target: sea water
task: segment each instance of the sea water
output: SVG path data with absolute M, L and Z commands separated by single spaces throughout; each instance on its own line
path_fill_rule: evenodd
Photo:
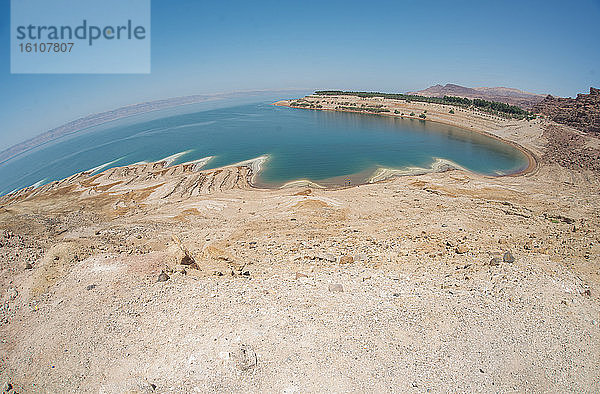
M 268 158 L 256 180 L 260 186 L 277 187 L 291 181 L 303 179 L 326 185 L 365 182 L 379 168 L 430 167 L 436 158 L 448 160 L 473 172 L 491 175 L 510 174 L 526 168 L 528 163 L 527 157 L 515 147 L 493 138 L 456 127 L 428 121 L 362 114 L 302 109 L 274 106 L 271 100 L 252 103 L 198 104 L 186 107 L 184 111 L 171 109 L 135 115 L 83 130 L 24 153 L 0 165 L 0 193 L 5 194 L 17 189 L 62 179 L 78 172 L 90 170 L 97 172 L 113 167 L 136 163 L 157 161 L 169 157 L 170 166 L 211 156 L 204 168 L 215 168 L 267 155 Z

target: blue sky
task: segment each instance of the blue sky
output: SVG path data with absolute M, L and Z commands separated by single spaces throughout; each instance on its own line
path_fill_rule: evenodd
M 467 86 L 508 86 L 538 93 L 573 96 L 600 84 L 600 1 L 426 1 L 232 1 L 152 0 L 151 73 L 147 75 L 10 75 L 10 4 L 8 0 L 0 0 L 0 105 L 2 118 L 0 150 L 75 118 L 137 102 L 184 95 L 259 89 L 343 89 L 400 92 L 424 88 L 437 83 L 455 83 Z

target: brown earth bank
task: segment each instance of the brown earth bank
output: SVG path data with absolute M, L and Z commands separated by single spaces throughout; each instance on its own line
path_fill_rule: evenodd
M 549 95 L 542 101 L 533 107 L 533 111 L 540 113 L 557 123 L 563 124 L 594 135 L 600 136 L 600 89 L 590 87 L 590 94 L 578 94 L 576 98 L 562 98 Z
M 427 112 L 427 120 L 443 121 L 511 141 L 535 155 L 537 166 L 524 176 L 488 177 L 460 170 L 400 177 L 354 187 L 325 189 L 298 187 L 270 190 L 251 186 L 256 166 L 246 163 L 208 171 L 193 165 L 166 166 L 164 162 L 109 169 L 98 175 L 77 174 L 65 180 L 0 198 L 0 385 L 17 392 L 262 392 L 279 392 L 568 391 L 593 392 L 600 391 L 600 181 L 593 158 L 599 151 L 598 139 L 546 120 L 525 121 L 505 120 L 467 109 L 450 116 L 446 106 L 422 103 L 383 103 Z
M 514 88 L 498 87 L 477 87 L 473 88 L 452 84 L 441 85 L 437 84 L 426 89 L 414 92 L 406 93 L 429 97 L 437 97 L 441 98 L 445 96 L 465 97 L 471 99 L 482 99 L 515 105 L 527 110 L 531 110 L 535 105 L 544 99 L 545 95 L 536 94 L 522 91 Z

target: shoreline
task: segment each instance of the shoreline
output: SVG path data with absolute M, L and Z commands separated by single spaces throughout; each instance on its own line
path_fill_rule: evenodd
M 458 124 L 438 119 L 422 119 L 416 116 L 411 116 L 405 115 L 403 116 L 391 113 L 367 113 L 363 111 L 359 111 L 343 109 L 321 108 L 308 108 L 289 105 L 289 100 L 282 100 L 272 103 L 272 105 L 297 109 L 316 110 L 321 111 L 340 112 L 355 113 L 364 115 L 383 116 L 394 118 L 434 122 L 451 126 L 458 127 L 466 131 L 473 132 L 490 137 L 509 145 L 515 148 L 525 155 L 528 161 L 528 165 L 522 170 L 512 173 L 493 176 L 491 175 L 483 175 L 491 177 L 511 177 L 527 175 L 536 171 L 539 165 L 539 160 L 532 151 L 518 143 L 501 137 L 488 131 L 474 128 L 467 128 Z M 430 105 L 440 105 L 442 104 L 427 103 Z M 474 172 L 466 169 L 464 171 Z
M 449 160 L 434 157 L 432 165 L 428 167 L 416 167 L 412 166 L 401 168 L 394 168 L 380 167 L 376 169 L 366 178 L 362 181 L 349 184 L 321 184 L 316 181 L 304 178 L 291 180 L 279 185 L 265 183 L 258 181 L 261 172 L 264 168 L 265 163 L 269 160 L 269 155 L 265 154 L 254 158 L 231 164 L 209 169 L 204 169 L 207 163 L 216 156 L 210 156 L 187 162 L 171 165 L 175 160 L 189 151 L 184 151 L 153 162 L 140 162 L 127 165 L 108 168 L 98 172 L 100 166 L 88 170 L 75 173 L 65 178 L 51 181 L 42 184 L 38 182 L 32 185 L 17 189 L 0 196 L 0 200 L 9 201 L 16 197 L 31 193 L 41 188 L 50 188 L 54 185 L 59 185 L 72 179 L 84 176 L 90 179 L 110 171 L 121 170 L 149 166 L 161 171 L 169 170 L 176 171 L 187 168 L 192 172 L 202 173 L 208 173 L 243 167 L 247 169 L 247 182 L 250 187 L 257 190 L 280 190 L 293 188 L 306 187 L 327 190 L 336 190 L 383 182 L 396 177 L 413 176 L 459 170 L 489 178 L 517 176 L 524 175 L 526 171 L 520 171 L 516 173 L 497 175 L 480 174 L 469 170 Z M 346 174 L 334 178 L 348 177 L 354 174 Z M 533 166 L 530 159 L 527 171 Z M 155 166 L 160 164 L 160 170 Z
M 269 154 L 208 170 L 212 171 L 235 167 L 245 167 L 249 170 L 248 177 L 248 183 L 252 188 L 274 190 L 295 187 L 313 187 L 333 190 L 334 189 L 345 188 L 381 182 L 395 177 L 419 175 L 435 172 L 443 172 L 453 169 L 460 170 L 490 178 L 505 177 L 515 177 L 524 176 L 535 172 L 539 166 L 539 160 L 531 150 L 514 141 L 507 139 L 488 131 L 474 127 L 468 128 L 463 125 L 441 119 L 421 119 L 416 116 L 402 116 L 391 113 L 368 113 L 353 110 L 325 108 L 308 108 L 293 106 L 289 104 L 291 100 L 279 100 L 271 105 L 299 109 L 308 109 L 384 116 L 395 118 L 434 122 L 449 125 L 490 137 L 509 145 L 520 151 L 527 159 L 527 166 L 520 170 L 512 173 L 494 175 L 477 173 L 456 164 L 440 166 L 436 166 L 437 158 L 433 158 L 434 162 L 430 168 L 413 167 L 401 168 L 388 168 L 382 167 L 377 169 L 362 181 L 350 184 L 322 185 L 315 181 L 307 179 L 296 179 L 288 181 L 281 185 L 272 185 L 258 181 L 261 172 L 265 164 L 269 159 Z M 124 168 L 134 166 L 138 164 L 152 164 L 163 163 L 165 169 L 193 163 L 196 171 L 206 171 L 202 169 L 214 156 L 199 159 L 193 162 L 183 163 L 172 166 L 170 165 L 176 160 L 190 151 L 183 151 L 152 163 L 138 163 L 106 169 L 102 172 L 117 168 Z M 53 183 L 59 183 L 79 174 L 75 173 L 67 178 L 48 182 L 42 185 L 35 184 L 21 188 L 0 196 L 2 198 L 24 194 Z M 91 176 L 96 174 L 90 173 L 91 169 L 80 173 L 88 173 Z M 347 174 L 339 177 L 351 176 L 353 174 Z M 96 167 L 94 173 L 101 169 Z M 435 107 L 439 104 L 428 104 Z M 108 163 L 117 162 L 120 158 Z

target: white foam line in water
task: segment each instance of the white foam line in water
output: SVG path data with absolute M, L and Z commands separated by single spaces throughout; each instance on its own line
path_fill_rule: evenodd
M 185 150 L 187 151 L 180 152 L 164 158 L 156 162 L 165 162 L 165 167 L 168 167 L 174 162 L 181 157 L 187 154 L 192 152 L 194 150 Z
M 216 156 L 208 156 L 203 158 L 183 163 L 180 164 L 183 165 L 195 165 L 194 169 L 196 170 L 206 166 L 207 163 L 215 157 Z
M 146 161 L 141 161 L 137 162 L 130 165 L 140 165 L 147 164 L 150 162 Z
M 187 124 L 176 126 L 170 127 L 169 130 L 176 129 L 192 127 L 199 126 L 204 126 L 214 124 L 218 122 L 216 121 L 206 121 L 204 122 L 200 122 Z
M 29 186 L 29 187 L 34 188 L 36 188 L 40 186 L 45 182 L 47 178 L 43 178 L 45 179 L 42 179 L 35 183 Z
M 111 161 L 103 164 L 102 164 L 96 167 L 90 169 L 86 171 L 83 171 L 86 173 L 93 174 L 125 158 L 123 157 Z
M 266 162 L 269 158 L 269 155 L 263 155 L 252 159 L 240 162 L 230 165 L 230 167 L 235 166 L 235 167 L 240 166 L 245 166 L 250 167 L 254 175 L 255 175 L 261 171 L 262 167 Z
M 452 169 L 459 169 L 467 171 L 468 170 L 452 161 L 440 158 L 434 158 L 434 161 L 429 168 L 421 167 L 405 167 L 400 169 L 388 168 L 378 168 L 367 182 L 372 183 L 380 181 L 396 176 L 419 175 L 434 172 L 440 172 Z

